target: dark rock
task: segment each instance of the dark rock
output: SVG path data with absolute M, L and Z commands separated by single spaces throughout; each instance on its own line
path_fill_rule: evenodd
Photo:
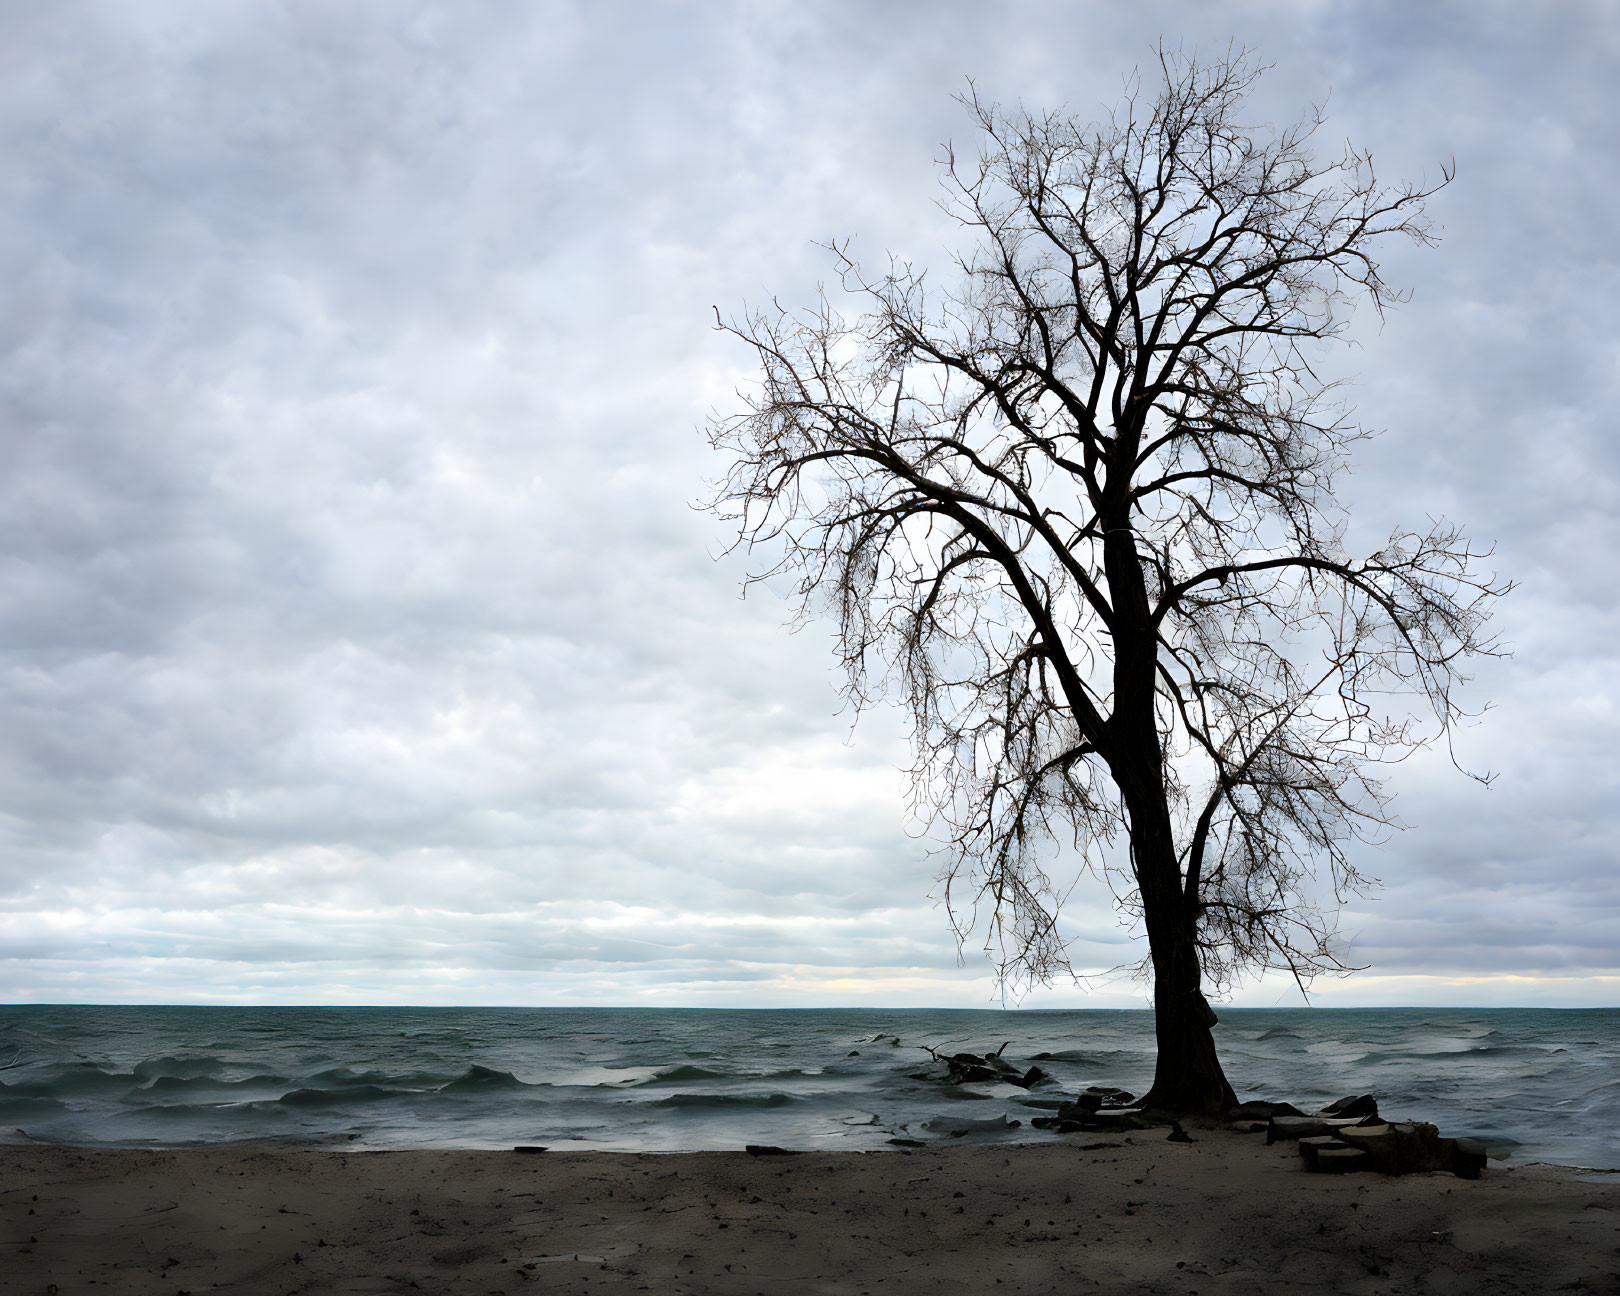
M 1400 1144 L 1391 1126 L 1387 1124 L 1345 1127 L 1337 1132 L 1337 1139 L 1344 1144 L 1365 1151 L 1370 1159 L 1369 1168 L 1385 1174 L 1394 1175 L 1402 1173 L 1400 1154 Z
M 1172 1129 L 1167 1137 L 1167 1141 L 1190 1143 L 1194 1141 L 1178 1121 L 1171 1120 Z
M 942 1116 L 929 1119 L 923 1123 L 923 1128 L 933 1133 L 944 1134 L 954 1137 L 960 1137 L 969 1133 L 986 1133 L 1017 1127 L 1019 1122 L 1015 1121 L 1009 1122 L 1004 1114 L 986 1118 L 974 1118 L 950 1116 Z
M 1299 1139 L 1297 1143 L 1297 1151 L 1308 1167 L 1312 1166 L 1318 1154 L 1325 1149 L 1334 1148 L 1342 1148 L 1348 1146 L 1332 1135 L 1309 1135 Z
M 1015 1074 L 1008 1077 L 1009 1082 L 1026 1089 L 1030 1088 L 1046 1079 L 1048 1074 L 1037 1066 L 1032 1066 L 1020 1077 Z
M 861 1055 L 859 1050 L 851 1050 L 845 1057 L 858 1057 Z
M 1267 1121 L 1274 1116 L 1302 1116 L 1302 1112 L 1291 1103 L 1251 1100 L 1240 1104 L 1229 1113 L 1229 1118 L 1236 1121 L 1249 1120 Z
M 1300 1154 L 1308 1169 L 1324 1172 L 1367 1170 L 1392 1175 L 1450 1170 L 1461 1177 L 1476 1178 L 1485 1166 L 1486 1156 L 1484 1145 L 1470 1138 L 1442 1138 L 1434 1125 L 1426 1122 L 1382 1123 L 1366 1120 L 1355 1123 L 1343 1123 L 1322 1131 L 1296 1135 Z M 1282 1118 L 1272 1121 L 1272 1128 L 1303 1128 L 1309 1121 Z
M 1082 1111 L 1095 1111 L 1105 1107 L 1122 1108 L 1129 1107 L 1134 1101 L 1133 1095 L 1128 1091 L 1116 1088 L 1100 1086 L 1091 1086 L 1079 1093 L 1070 1105 Z
M 1267 1143 L 1313 1136 L 1337 1134 L 1340 1130 L 1362 1124 L 1374 1124 L 1378 1122 L 1370 1118 L 1357 1118 L 1306 1116 L 1301 1117 L 1275 1116 L 1269 1121 L 1267 1129 Z
M 1404 1122 L 1390 1125 L 1396 1148 L 1396 1172 L 1401 1174 L 1451 1169 L 1452 1153 L 1451 1140 L 1442 1140 L 1435 1125 L 1425 1122 Z
M 897 1137 L 888 1139 L 887 1143 L 891 1145 L 908 1148 L 919 1148 L 927 1145 L 924 1141 L 914 1139 Z
M 1032 1128 L 1047 1130 L 1056 1130 L 1065 1123 L 1060 1117 L 1033 1117 L 1030 1122 Z
M 1458 1177 L 1477 1178 L 1486 1166 L 1487 1150 L 1484 1144 L 1472 1138 L 1460 1137 L 1448 1141 L 1452 1144 L 1451 1155 L 1451 1169 Z
M 744 1150 L 751 1156 L 786 1156 L 803 1154 L 801 1150 L 787 1149 L 772 1145 L 746 1144 Z
M 1293 1140 L 1328 1135 L 1330 1131 L 1324 1122 L 1317 1118 L 1293 1117 L 1273 1117 L 1268 1123 L 1266 1142 L 1268 1146 L 1280 1141 Z
M 539 1145 L 518 1145 L 513 1147 L 512 1151 L 515 1153 L 528 1154 L 537 1154 L 546 1152 L 549 1148 Z
M 1111 1130 L 1127 1130 L 1147 1128 L 1163 1122 L 1134 1108 L 1101 1108 L 1082 1118 L 1082 1122 L 1088 1129 Z
M 1365 1118 L 1378 1116 L 1377 1101 L 1370 1095 L 1363 1094 L 1339 1099 L 1322 1108 L 1317 1114 L 1324 1116 Z
M 1319 1173 L 1342 1173 L 1356 1171 L 1370 1168 L 1368 1154 L 1363 1150 L 1341 1145 L 1337 1147 L 1321 1149 L 1308 1164 L 1308 1168 Z

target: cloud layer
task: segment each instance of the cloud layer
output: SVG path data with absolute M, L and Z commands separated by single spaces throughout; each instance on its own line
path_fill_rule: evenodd
M 1620 282 L 1609 225 L 1620 198 L 1614 130 L 1620 25 L 1611 6 L 1194 4 L 1017 4 L 993 22 L 980 6 L 730 6 L 140 3 L 25 5 L 0 13 L 0 274 L 0 997 L 13 1000 L 983 1004 L 992 988 L 971 947 L 965 967 L 928 892 L 933 869 L 905 816 L 900 719 L 840 713 L 826 626 L 786 631 L 787 607 L 765 587 L 739 599 L 744 563 L 698 501 L 718 471 L 699 428 L 749 372 L 712 317 L 773 296 L 802 303 L 829 267 L 814 241 L 853 234 L 858 252 L 941 263 L 953 234 L 933 204 L 939 143 L 972 138 L 952 96 L 971 75 L 987 97 L 1096 112 L 1161 37 L 1211 50 L 1247 43 L 1274 64 L 1255 109 L 1280 122 L 1331 93 L 1329 134 L 1369 146 L 1388 176 L 1459 171 L 1436 203 L 1442 249 L 1392 253 L 1387 268 L 1414 300 L 1335 357 L 1367 425 L 1389 429 L 1360 459 L 1350 489 L 1355 536 L 1442 512 L 1496 543 L 1500 570 L 1522 583 L 1500 622 L 1517 656 L 1482 671 L 1476 696 L 1497 709 L 1459 741 L 1458 760 L 1500 775 L 1486 791 L 1431 752 L 1395 774 L 1409 831 L 1363 862 L 1387 887 L 1345 915 L 1371 977 L 1322 987 L 1327 1002 L 1614 1002 L 1620 969 L 1616 688 Z M 1078 965 L 1104 968 L 1136 957 L 1105 899 L 1082 890 L 1070 911 Z M 1039 1003 L 1139 1003 L 1129 984 L 1035 995 Z

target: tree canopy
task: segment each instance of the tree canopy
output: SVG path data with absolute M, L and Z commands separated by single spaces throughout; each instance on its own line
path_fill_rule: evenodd
M 1215 1060 L 1204 993 L 1260 969 L 1285 969 L 1301 980 L 1341 965 L 1332 939 L 1336 906 L 1318 904 L 1317 877 L 1337 899 L 1365 884 L 1347 846 L 1389 822 L 1380 776 L 1385 765 L 1452 729 L 1467 659 L 1496 651 L 1486 614 L 1506 585 L 1479 569 L 1483 554 L 1447 521 L 1397 532 L 1372 555 L 1348 555 L 1334 478 L 1364 435 L 1320 363 L 1359 299 L 1381 313 L 1401 298 L 1382 278 L 1375 252 L 1392 237 L 1433 243 L 1424 203 L 1441 185 L 1382 184 L 1367 152 L 1315 157 L 1319 113 L 1281 130 L 1248 124 L 1243 113 L 1261 67 L 1242 53 L 1209 63 L 1166 50 L 1151 88 L 1138 76 L 1106 120 L 1002 108 L 962 95 L 983 142 L 970 159 L 949 148 L 941 161 L 946 207 L 971 237 L 944 284 L 903 260 L 869 274 L 844 242 L 829 245 L 852 316 L 825 293 L 809 310 L 763 309 L 723 324 L 758 356 L 760 381 L 710 427 L 730 466 L 714 503 L 777 574 L 792 574 L 804 614 L 835 618 L 850 697 L 900 696 L 910 708 L 922 812 L 948 844 L 942 880 L 960 935 L 984 929 L 1005 981 L 1045 981 L 1069 967 L 1050 865 L 1071 845 L 1146 929 L 1159 1028 L 1158 1102 L 1181 1107 L 1218 1107 L 1232 1098 Z

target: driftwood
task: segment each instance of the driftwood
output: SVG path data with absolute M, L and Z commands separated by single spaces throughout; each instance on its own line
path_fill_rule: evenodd
M 930 1054 L 935 1061 L 944 1063 L 947 1068 L 946 1082 L 956 1084 L 979 1083 L 1008 1083 L 1028 1089 L 1047 1078 L 1047 1073 L 1034 1064 L 1023 1072 L 1003 1059 L 1003 1053 L 1012 1041 L 1007 1041 L 994 1051 L 981 1055 L 964 1052 L 945 1054 L 931 1046 L 925 1044 L 917 1046 Z M 918 1074 L 919 1079 L 936 1079 L 941 1078 Z

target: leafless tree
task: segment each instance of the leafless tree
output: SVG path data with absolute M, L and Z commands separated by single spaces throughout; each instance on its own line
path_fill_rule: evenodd
M 808 312 L 769 309 L 720 325 L 755 349 L 762 377 L 709 431 L 731 465 L 713 503 L 748 546 L 780 559 L 765 575 L 794 575 L 803 614 L 836 616 L 851 699 L 901 693 L 913 719 L 916 784 L 932 826 L 949 840 L 942 883 L 960 934 L 986 924 L 1004 981 L 1044 981 L 1069 967 L 1048 870 L 1071 844 L 1146 931 L 1159 1056 L 1148 1103 L 1176 1110 L 1220 1110 L 1235 1101 L 1217 1058 L 1205 990 L 1257 969 L 1286 969 L 1302 980 L 1339 965 L 1332 942 L 1337 906 L 1312 900 L 1365 887 L 1346 847 L 1388 823 L 1378 768 L 1449 731 L 1462 715 L 1454 695 L 1466 658 L 1497 651 L 1485 628 L 1490 601 L 1509 587 L 1478 570 L 1483 556 L 1446 522 L 1396 534 L 1370 558 L 1348 557 L 1332 479 L 1362 432 L 1316 364 L 1359 297 L 1381 312 L 1401 297 L 1382 280 L 1373 251 L 1391 236 L 1432 243 L 1424 202 L 1439 186 L 1381 185 L 1366 152 L 1318 162 L 1312 147 L 1320 114 L 1283 130 L 1245 125 L 1244 102 L 1262 68 L 1241 52 L 1211 63 L 1161 50 L 1156 87 L 1134 80 L 1107 121 L 1001 110 L 970 92 L 961 98 L 983 135 L 977 158 L 943 157 L 946 207 L 972 236 L 944 290 L 904 262 L 875 277 L 831 244 L 844 289 L 865 303 L 858 318 L 843 316 L 826 296 Z

